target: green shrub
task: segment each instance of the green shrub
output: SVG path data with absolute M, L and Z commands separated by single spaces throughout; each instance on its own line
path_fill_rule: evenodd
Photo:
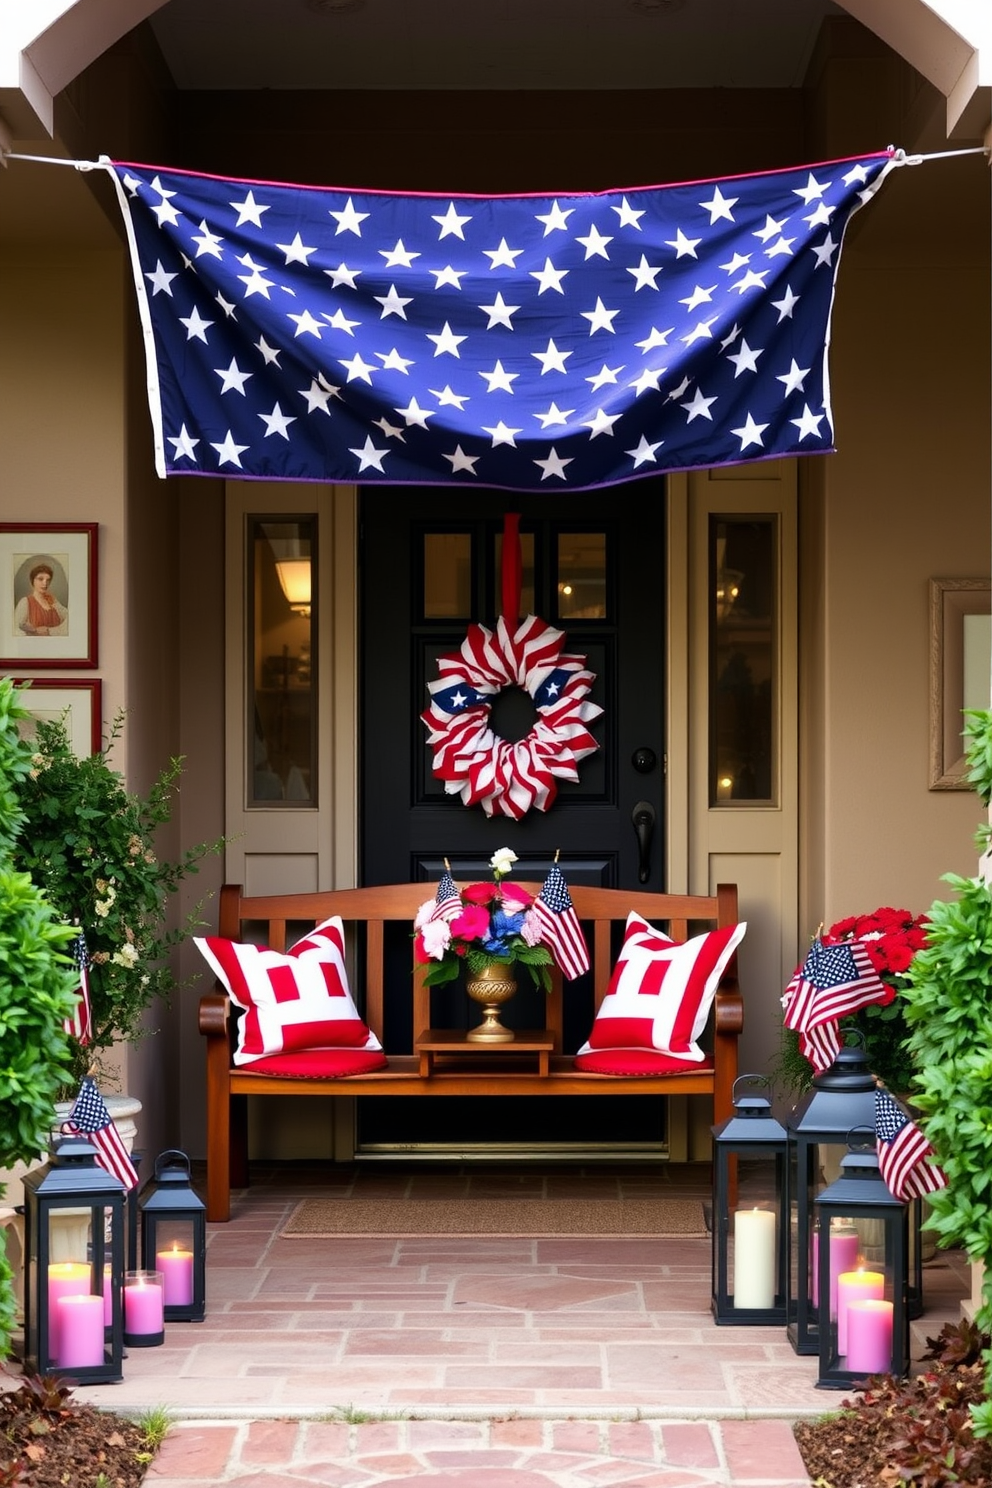
M 0 679 L 0 1167 L 34 1160 L 47 1149 L 55 1100 L 69 1073 L 69 1046 L 62 1024 L 73 1012 L 78 976 L 64 949 L 75 931 L 62 922 L 28 874 L 14 869 L 11 858 L 25 821 L 16 794 L 30 776 L 33 751 L 20 740 L 17 723 L 27 715 L 18 703 L 10 680 Z M 10 1269 L 4 1252 L 0 1256 L 0 1357 L 9 1354 L 15 1305 Z
M 958 896 L 954 902 L 937 901 L 929 911 L 928 944 L 913 960 L 905 998 L 911 1050 L 918 1068 L 912 1098 L 922 1113 L 921 1124 L 949 1181 L 946 1187 L 931 1197 L 932 1216 L 928 1224 L 947 1246 L 962 1246 L 970 1260 L 984 1264 L 984 1288 L 976 1322 L 987 1332 L 992 1326 L 992 887 L 984 878 L 944 877 Z M 966 715 L 970 779 L 987 809 L 992 796 L 992 712 L 969 711 Z M 992 1399 L 972 1409 L 976 1432 L 992 1436 Z M 992 1352 L 985 1351 L 986 1393 L 992 1396 Z M 980 848 L 988 845 L 989 831 L 984 824 L 977 833 Z
M 156 999 L 167 1001 L 175 984 L 168 958 L 170 949 L 201 924 L 197 906 L 181 927 L 167 927 L 171 897 L 204 856 L 222 844 L 202 844 L 186 851 L 178 861 L 161 860 L 156 850 L 157 829 L 169 820 L 183 761 L 173 758 L 144 797 L 128 791 L 121 775 L 112 766 L 112 752 L 123 728 L 123 715 L 116 716 L 105 749 L 82 759 L 73 752 L 62 722 L 39 722 L 28 775 L 18 779 L 17 802 L 26 820 L 13 851 L 16 867 L 30 874 L 62 921 L 81 927 L 89 956 L 90 1038 L 85 1048 L 70 1038 L 71 1072 L 66 1093 L 71 1093 L 101 1051 L 120 1041 L 134 1041 L 142 1035 L 142 1014 Z

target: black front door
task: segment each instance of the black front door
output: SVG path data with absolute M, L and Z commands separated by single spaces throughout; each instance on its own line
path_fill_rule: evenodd
M 506 845 L 518 855 L 515 879 L 541 880 L 557 854 L 567 882 L 663 889 L 663 806 L 665 651 L 664 485 L 661 479 L 569 497 L 382 487 L 362 493 L 360 507 L 361 669 L 361 882 L 371 884 L 423 880 L 429 898 L 447 859 L 457 882 L 490 877 L 489 858 Z M 432 774 L 432 750 L 421 720 L 440 654 L 457 652 L 472 621 L 494 628 L 500 608 L 502 538 L 505 512 L 519 513 L 522 559 L 521 617 L 531 612 L 566 634 L 566 652 L 581 654 L 596 678 L 590 696 L 603 712 L 589 727 L 600 748 L 579 764 L 579 781 L 561 782 L 550 810 L 531 809 L 518 821 L 465 804 Z M 489 1099 L 360 1102 L 361 1145 L 486 1141 L 495 1127 Z M 644 1102 L 552 1101 L 500 1101 L 499 1131 L 546 1142 L 626 1141 L 645 1132 Z M 397 1052 L 411 1048 L 408 942 L 397 946 L 394 991 L 387 995 L 387 1046 Z M 535 713 L 524 693 L 508 688 L 492 703 L 491 724 L 500 737 L 516 741 L 531 728 Z M 580 981 L 568 985 L 565 1038 L 570 1051 L 582 1044 L 591 1023 L 591 990 Z M 464 1027 L 471 1014 L 458 986 L 435 990 L 434 1026 Z M 502 1021 L 524 1028 L 544 1021 L 527 988 L 510 1003 Z M 652 1140 L 662 1140 L 661 1102 L 653 1102 L 646 1120 Z

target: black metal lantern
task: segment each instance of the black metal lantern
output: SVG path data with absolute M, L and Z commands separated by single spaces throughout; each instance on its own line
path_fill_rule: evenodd
M 24 1178 L 25 1230 L 24 1370 L 41 1375 L 56 1373 L 80 1385 L 120 1381 L 123 1377 L 122 1289 L 125 1249 L 124 1185 L 97 1163 L 97 1150 L 83 1139 L 71 1138 L 58 1144 L 48 1164 Z M 59 1232 L 63 1241 L 61 1258 L 54 1259 L 52 1239 Z M 72 1235 L 73 1254 L 65 1257 L 65 1236 Z
M 823 1248 L 816 1226 L 815 1198 L 838 1172 L 841 1159 L 848 1151 L 848 1135 L 855 1128 L 874 1127 L 876 1083 L 861 1047 L 842 1047 L 830 1068 L 814 1077 L 810 1091 L 802 1098 L 788 1122 L 790 1149 L 790 1174 L 788 1182 L 790 1217 L 788 1336 L 797 1354 L 814 1355 L 819 1352 L 819 1297 L 817 1257 Z M 835 1229 L 850 1230 L 850 1226 L 835 1225 Z
M 821 1242 L 818 1255 L 818 1294 L 821 1301 L 818 1332 L 819 1387 L 847 1389 L 870 1375 L 888 1373 L 902 1378 L 910 1372 L 908 1295 L 909 1223 L 907 1206 L 892 1196 L 879 1171 L 873 1125 L 863 1140 L 853 1140 L 841 1165 L 841 1176 L 819 1194 L 815 1202 L 821 1236 L 828 1235 L 839 1222 L 854 1232 L 858 1254 L 838 1270 L 839 1255 Z
M 164 1292 L 164 1321 L 199 1321 L 205 1317 L 206 1209 L 191 1185 L 191 1165 L 186 1153 L 170 1149 L 156 1158 L 153 1178 L 139 1199 L 142 1233 L 142 1259 L 144 1270 L 162 1273 Z
M 717 1324 L 742 1325 L 782 1324 L 786 1321 L 788 1296 L 788 1139 L 786 1129 L 774 1118 L 768 1098 L 753 1093 L 738 1095 L 739 1086 L 768 1084 L 764 1076 L 746 1075 L 736 1080 L 732 1097 L 733 1115 L 713 1129 L 712 1311 Z M 741 1202 L 731 1211 L 735 1185 Z

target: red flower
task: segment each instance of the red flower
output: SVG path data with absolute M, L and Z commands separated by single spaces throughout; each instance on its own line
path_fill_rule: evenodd
M 414 959 L 417 964 L 427 964 L 433 959 L 425 952 L 424 947 L 422 934 L 418 932 L 414 938 Z
M 499 896 L 500 890 L 499 886 L 494 883 L 479 882 L 467 886 L 460 891 L 463 903 L 471 905 L 489 905 Z

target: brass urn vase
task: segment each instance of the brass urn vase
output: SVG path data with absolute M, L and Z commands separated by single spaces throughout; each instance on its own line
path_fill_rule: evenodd
M 499 1022 L 500 1008 L 515 994 L 517 987 L 512 966 L 498 963 L 489 963 L 478 974 L 469 974 L 465 983 L 467 995 L 483 1009 L 483 1023 L 467 1032 L 467 1041 L 483 1043 L 503 1043 L 513 1041 L 514 1033 Z

